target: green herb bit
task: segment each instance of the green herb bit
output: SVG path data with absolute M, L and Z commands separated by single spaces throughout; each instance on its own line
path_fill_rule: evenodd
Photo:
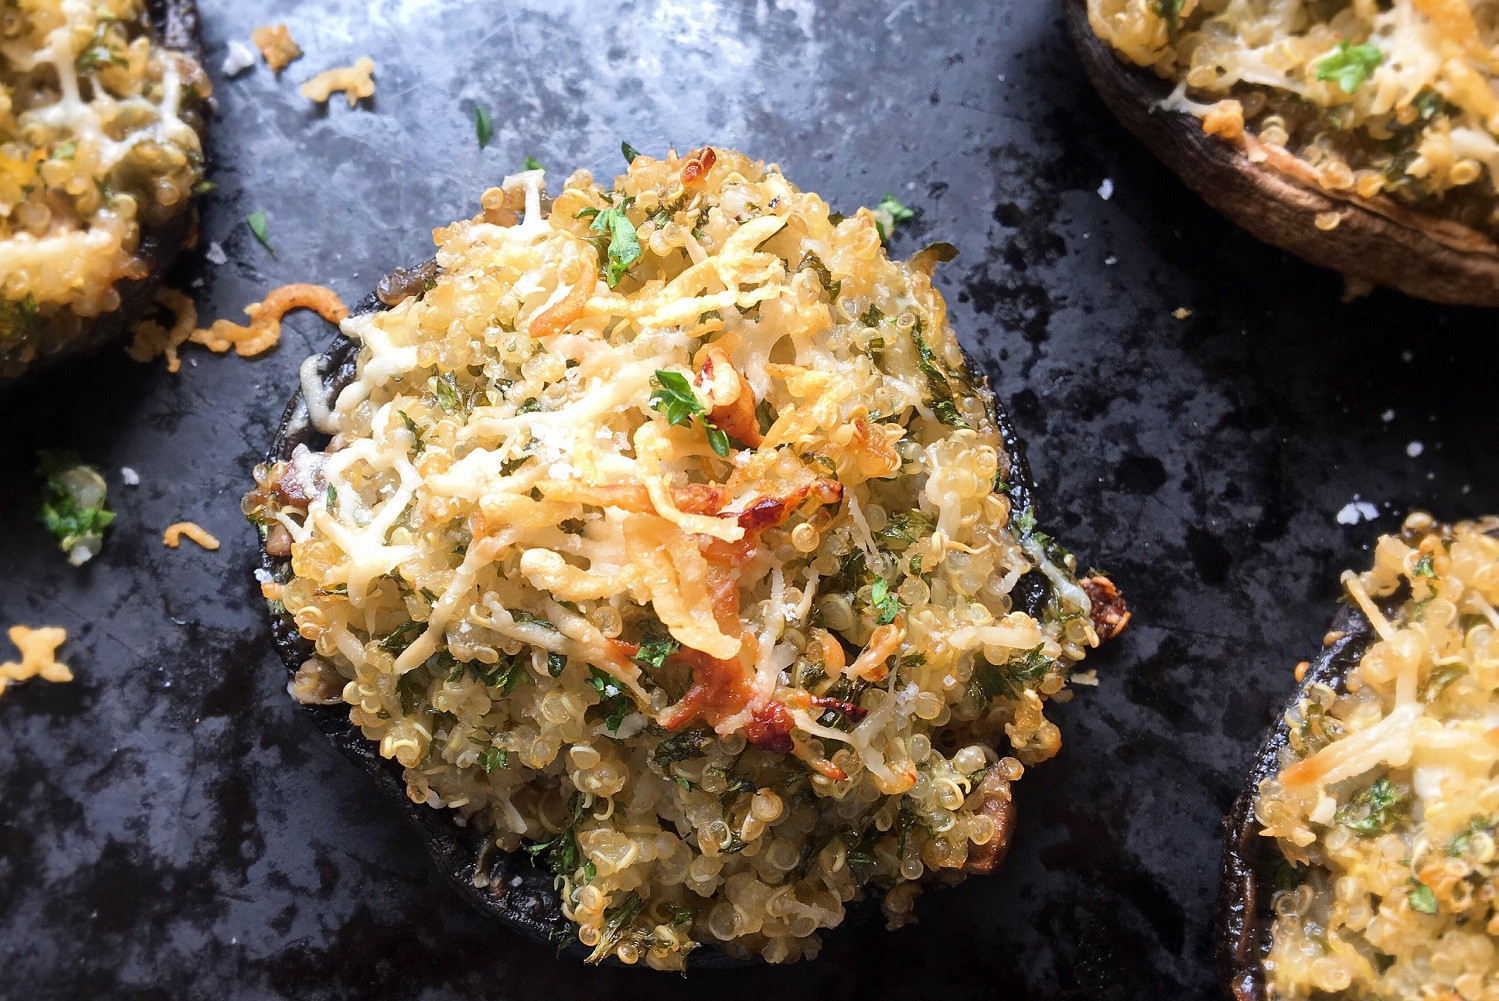
M 569 819 L 560 832 L 551 839 L 525 846 L 527 852 L 536 863 L 544 865 L 557 876 L 570 876 L 578 869 L 582 855 L 576 840 L 576 828 L 586 810 L 583 793 L 574 793 L 571 802 Z
M 607 262 L 606 282 L 610 288 L 615 288 L 629 268 L 642 256 L 642 250 L 635 227 L 626 214 L 623 204 L 595 214 L 589 230 L 605 235 L 608 241 L 606 258 Z
M 876 622 L 879 626 L 892 623 L 901 610 L 901 604 L 898 598 L 890 592 L 888 583 L 883 576 L 877 576 L 871 586 L 871 594 L 870 599 L 872 608 L 877 612 Z
M 1017 660 L 1013 659 L 1003 665 L 993 665 L 984 660 L 978 663 L 968 692 L 983 712 L 993 698 L 1000 697 L 1013 701 L 1020 699 L 1029 682 L 1038 681 L 1046 675 L 1054 662 L 1043 653 L 1043 647 L 1038 645 Z
M 1153 13 L 1167 22 L 1169 32 L 1174 35 L 1179 27 L 1181 10 L 1185 0 L 1150 0 L 1150 6 Z
M 379 648 L 397 656 L 404 652 L 416 639 L 419 634 L 426 629 L 426 622 L 409 621 L 399 626 L 390 633 L 378 641 Z
M 539 170 L 545 171 L 545 167 L 534 156 L 528 155 L 525 159 L 524 164 L 527 171 Z
M 922 335 L 919 323 L 912 328 L 911 338 L 918 357 L 918 366 L 927 382 L 928 391 L 932 399 L 932 409 L 939 422 L 954 428 L 967 429 L 972 427 L 958 409 L 949 378 L 938 365 L 933 351 Z
M 643 910 L 644 902 L 637 892 L 631 891 L 619 905 L 606 911 L 605 921 L 598 944 L 587 958 L 586 962 L 594 964 L 611 955 L 621 940 L 624 932 Z
M 218 188 L 218 183 L 207 180 L 199 180 L 192 190 L 193 195 L 198 196 L 205 196 Z M 111 190 L 108 200 L 113 200 L 113 194 Z
M 257 239 L 274 258 L 276 256 L 276 252 L 269 240 L 267 214 L 262 210 L 258 210 L 251 213 L 246 217 L 246 221 L 253 234 Z
M 1388 777 L 1380 777 L 1338 811 L 1335 817 L 1336 822 L 1358 833 L 1369 836 L 1386 833 L 1403 817 L 1408 814 L 1410 806 L 1409 793 L 1398 787 Z
M 915 214 L 913 210 L 903 204 L 892 194 L 887 192 L 882 198 L 873 212 L 879 237 L 882 242 L 888 242 L 896 227 L 911 220 Z
M 669 773 L 671 764 L 681 761 L 702 757 L 717 738 L 712 731 L 701 729 L 692 729 L 673 734 L 663 739 L 657 746 L 653 755 L 655 763 L 665 772 Z
M 59 160 L 72 160 L 76 154 L 77 146 L 76 141 L 68 141 L 57 146 L 53 152 L 52 159 Z
M 809 251 L 801 259 L 795 271 L 799 272 L 810 269 L 816 274 L 825 292 L 830 303 L 836 301 L 841 290 L 841 280 L 834 280 L 830 270 L 816 253 Z
M 481 150 L 485 149 L 492 139 L 494 132 L 493 120 L 489 111 L 484 105 L 476 104 L 475 109 L 475 126 L 478 143 Z
M 44 450 L 39 453 L 37 472 L 43 479 L 43 497 L 38 517 L 73 566 L 80 566 L 98 554 L 102 547 L 104 530 L 114 521 L 115 514 L 107 509 L 107 484 L 96 469 L 83 463 L 76 453 L 66 450 Z
M 1429 886 L 1416 881 L 1415 887 L 1408 892 L 1407 901 L 1412 910 L 1427 915 L 1435 915 L 1438 911 L 1437 903 L 1433 889 Z
M 1339 44 L 1337 51 L 1326 56 L 1317 63 L 1316 76 L 1319 81 L 1335 80 L 1344 92 L 1354 94 L 1382 62 L 1384 55 L 1378 47 L 1369 43 L 1354 45 L 1343 39 Z
M 670 425 L 687 427 L 695 417 L 704 427 L 710 447 L 719 457 L 727 458 L 730 450 L 728 435 L 706 418 L 708 411 L 699 400 L 686 377 L 679 373 L 666 370 L 657 370 L 652 380 L 657 386 L 649 398 L 649 406 L 665 415 Z
M 503 769 L 508 765 L 508 750 L 497 747 L 490 747 L 483 753 L 482 764 L 487 775 L 498 768 Z
M 432 382 L 432 389 L 439 405 L 444 412 L 451 413 L 459 412 L 464 410 L 463 401 L 454 373 L 448 372 L 434 378 Z
M 934 523 L 917 508 L 900 513 L 889 519 L 883 528 L 873 534 L 885 547 L 893 551 L 903 551 L 912 544 L 934 532 Z
M 614 677 L 595 667 L 590 667 L 588 683 L 600 697 L 599 709 L 605 714 L 606 727 L 611 733 L 616 732 L 626 716 L 632 711 L 633 703 L 621 685 Z
M 555 652 L 549 652 L 547 656 L 547 667 L 548 675 L 553 678 L 559 677 L 565 669 L 569 659 L 563 654 Z
M 659 670 L 670 656 L 680 649 L 681 644 L 663 631 L 658 634 L 653 633 L 644 637 L 635 656 L 635 661 L 648 669 Z
M 1423 553 L 1417 560 L 1412 569 L 1411 577 L 1422 577 L 1434 579 L 1436 575 L 1433 564 L 1432 554 L 1428 553 Z
M 637 157 L 642 154 L 627 141 L 621 143 L 621 151 L 627 165 L 632 164 Z
M 415 450 L 420 453 L 424 448 L 424 444 L 423 435 L 414 421 L 403 409 L 397 412 L 405 427 L 412 436 L 414 440 Z

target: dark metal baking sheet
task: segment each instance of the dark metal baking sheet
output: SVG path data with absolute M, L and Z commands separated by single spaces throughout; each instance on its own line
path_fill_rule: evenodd
M 1211 927 L 1220 824 L 1258 737 L 1329 619 L 1338 569 L 1365 560 L 1367 543 L 1418 504 L 1450 518 L 1495 506 L 1492 313 L 1436 309 L 1382 292 L 1345 305 L 1342 284 L 1222 224 L 1111 121 L 1083 82 L 1051 4 L 933 0 L 379 3 L 202 0 L 220 113 L 202 241 L 223 246 L 230 261 L 186 267 L 204 318 L 230 317 L 284 281 L 321 280 L 355 301 L 389 268 L 429 254 L 431 228 L 474 211 L 479 191 L 533 154 L 551 167 L 617 172 L 622 138 L 647 151 L 713 142 L 763 155 L 846 211 L 892 190 L 920 212 L 894 243 L 902 254 L 941 238 L 963 250 L 938 276 L 965 344 L 985 363 L 1029 443 L 1045 517 L 1085 561 L 1112 570 L 1137 612 L 1128 636 L 1095 662 L 1101 681 L 1060 711 L 1065 749 L 1023 783 L 1014 851 L 999 875 L 925 896 L 916 925 L 889 935 L 874 926 L 843 937 L 811 965 L 691 977 L 571 967 L 475 915 L 419 852 L 418 840 L 288 700 L 252 578 L 253 538 L 236 505 L 304 357 L 332 336 L 315 317 L 293 318 L 276 353 L 253 362 L 189 349 L 179 376 L 109 351 L 0 400 L 0 624 L 65 625 L 76 682 L 9 689 L 0 703 L 0 996 L 22 998 L 766 998 L 1211 998 Z M 83 570 L 68 568 L 35 521 L 34 450 L 71 444 L 105 469 L 119 517 L 101 557 Z M 226 42 L 269 20 L 285 20 L 308 53 L 277 82 L 263 66 L 229 82 L 217 72 Z M 367 53 L 377 60 L 379 92 L 371 107 L 313 110 L 295 89 L 306 76 Z M 225 540 L 219 553 L 162 547 L 160 530 L 185 517 Z M 494 112 L 496 140 L 480 152 L 471 122 L 475 100 Z M 1340 525 L 1334 516 L 1356 497 L 1379 508 L 1374 524 Z M 277 257 L 260 248 L 242 220 L 264 209 Z

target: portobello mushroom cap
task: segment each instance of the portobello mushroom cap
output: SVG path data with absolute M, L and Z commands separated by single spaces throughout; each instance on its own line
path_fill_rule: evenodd
M 70 309 L 61 309 L 43 326 L 33 332 L 36 356 L 23 360 L 0 357 L 0 389 L 65 358 L 91 352 L 128 334 L 135 322 L 151 310 L 155 295 L 182 250 L 196 241 L 198 211 L 195 200 L 162 224 L 142 223 L 136 256 L 147 264 L 146 275 L 139 279 L 122 278 L 113 285 L 121 298 L 119 308 L 95 317 L 80 317 Z M 203 55 L 200 14 L 194 0 L 146 0 L 147 16 L 155 32 L 154 44 L 185 56 L 203 66 Z M 208 117 L 199 108 L 185 108 L 181 118 L 193 127 L 206 149 Z
M 524 853 L 496 849 L 481 830 L 456 823 L 456 814 L 413 802 L 407 795 L 401 765 L 381 757 L 376 746 L 349 719 L 349 706 L 341 702 L 330 705 L 304 705 L 328 740 L 370 776 L 382 795 L 414 824 L 434 862 L 470 904 L 524 937 L 543 943 L 565 942 L 558 954 L 582 961 L 588 954 L 563 916 L 553 874 L 533 864 Z M 1006 413 L 981 377 L 979 390 L 987 396 L 1011 467 L 1007 494 L 1015 511 L 1033 506 L 1033 485 L 1024 447 Z M 288 459 L 299 444 L 315 451 L 325 448 L 329 437 L 313 428 L 304 394 L 299 387 L 285 409 L 265 460 L 269 464 Z M 354 316 L 377 312 L 421 290 L 424 279 L 436 274 L 435 260 L 411 269 L 397 269 L 351 311 Z M 319 357 L 318 376 L 329 400 L 355 379 L 359 344 L 340 335 Z M 291 679 L 313 652 L 312 644 L 300 636 L 290 615 L 271 613 L 272 638 Z M 1038 570 L 1022 576 L 1014 591 L 1016 608 L 1038 617 L 1051 598 L 1051 585 Z M 721 969 L 752 966 L 762 960 L 734 957 L 715 947 L 695 949 L 687 958 L 688 969 Z M 862 899 L 851 906 L 843 924 L 832 933 L 867 920 L 878 913 L 878 888 L 867 887 Z M 261 544 L 258 562 L 262 572 L 279 578 L 289 570 L 289 558 L 271 556 Z M 984 872 L 992 871 L 1003 858 L 1006 844 L 986 853 Z M 1010 810 L 995 841 L 1007 841 L 1015 818 Z M 610 956 L 609 965 L 624 965 Z M 979 371 L 968 357 L 970 371 Z
M 1281 858 L 1274 840 L 1263 836 L 1255 815 L 1255 803 L 1260 783 L 1280 771 L 1279 753 L 1287 745 L 1289 733 L 1285 715 L 1311 686 L 1321 683 L 1341 690 L 1344 681 L 1378 636 L 1368 618 L 1355 607 L 1343 606 L 1333 620 L 1330 634 L 1337 637 L 1313 661 L 1256 753 L 1247 780 L 1225 821 L 1216 922 L 1216 956 L 1221 980 L 1232 1001 L 1266 1001 L 1268 994 L 1262 962 L 1269 949 L 1273 914 L 1270 907 L 1275 889 L 1273 875 Z M 1392 613 L 1395 602 L 1381 601 L 1382 611 Z
M 1262 165 L 1246 157 L 1244 140 L 1230 141 L 1205 133 L 1198 117 L 1185 113 L 1157 109 L 1156 104 L 1172 90 L 1169 82 L 1121 58 L 1090 28 L 1086 0 L 1064 0 L 1064 18 L 1092 83 L 1108 107 L 1133 134 L 1211 206 L 1260 239 L 1348 277 L 1387 286 L 1418 298 L 1452 305 L 1499 306 L 1499 245 L 1471 227 L 1416 211 L 1385 195 L 1370 199 L 1321 189 L 1300 159 L 1275 151 Z M 1330 211 L 1340 216 L 1336 227 L 1324 231 L 1315 224 L 1316 216 Z

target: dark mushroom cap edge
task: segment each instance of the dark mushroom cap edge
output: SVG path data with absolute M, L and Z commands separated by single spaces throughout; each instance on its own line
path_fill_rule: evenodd
M 1286 703 L 1256 754 L 1244 785 L 1225 821 L 1216 922 L 1217 930 L 1216 957 L 1225 992 L 1234 1001 L 1266 1001 L 1268 996 L 1262 961 L 1268 950 L 1271 918 L 1270 903 L 1275 889 L 1273 875 L 1281 859 L 1275 840 L 1261 836 L 1261 828 L 1254 815 L 1254 803 L 1260 783 L 1279 771 L 1279 754 L 1290 736 L 1284 714 L 1295 706 L 1306 690 L 1317 683 L 1339 688 L 1377 636 L 1367 617 L 1355 607 L 1341 606 L 1331 625 L 1331 634 L 1339 637 L 1312 661 L 1296 691 Z M 1396 603 L 1389 600 L 1380 602 L 1382 612 L 1390 615 Z
M 1237 145 L 1204 132 L 1200 120 L 1189 114 L 1155 109 L 1156 102 L 1171 92 L 1170 84 L 1148 70 L 1127 63 L 1093 32 L 1087 17 L 1087 0 L 1063 0 L 1065 20 L 1090 80 L 1112 113 L 1168 167 L 1215 209 L 1262 240 L 1346 276 L 1388 286 L 1415 297 L 1450 305 L 1499 306 L 1499 245 L 1473 229 L 1419 213 L 1386 196 L 1364 199 L 1311 187 L 1274 168 L 1251 163 Z M 1330 231 L 1317 228 L 1314 217 L 1325 212 L 1338 212 L 1341 222 Z

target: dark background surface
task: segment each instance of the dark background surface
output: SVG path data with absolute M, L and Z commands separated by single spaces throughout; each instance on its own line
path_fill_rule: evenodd
M 938 274 L 960 336 L 989 371 L 1029 444 L 1046 522 L 1088 563 L 1111 570 L 1136 609 L 1128 636 L 1094 661 L 1102 683 L 1059 711 L 1065 749 L 1023 782 L 1012 857 L 998 875 L 924 897 L 916 925 L 889 935 L 873 926 L 838 937 L 814 964 L 682 977 L 573 967 L 475 915 L 425 859 L 416 836 L 288 698 L 251 572 L 255 538 L 236 508 L 305 356 L 329 342 L 333 330 L 305 313 L 289 321 L 280 349 L 252 362 L 187 348 L 181 374 L 132 363 L 114 348 L 0 402 L 0 624 L 64 625 L 73 684 L 12 687 L 0 702 L 0 996 L 19 998 L 863 998 L 1209 998 L 1217 992 L 1210 956 L 1220 825 L 1256 743 L 1330 619 L 1338 570 L 1365 562 L 1368 543 L 1415 505 L 1452 518 L 1494 508 L 1492 314 L 1436 309 L 1383 292 L 1345 306 L 1340 283 L 1222 224 L 1115 124 L 1083 81 L 1052 4 L 941 0 L 575 3 L 202 2 L 220 110 L 202 236 L 227 250 L 229 263 L 185 266 L 205 324 L 292 280 L 327 283 L 353 303 L 388 269 L 430 255 L 430 228 L 476 212 L 479 192 L 533 155 L 555 169 L 617 173 L 621 138 L 652 154 L 711 142 L 763 156 L 846 212 L 891 190 L 920 212 L 893 242 L 900 255 L 942 238 L 963 251 Z M 105 471 L 119 517 L 98 560 L 73 570 L 35 521 L 34 449 L 73 445 Z M 229 82 L 218 73 L 226 42 L 269 20 L 285 20 L 308 54 L 276 81 L 263 65 Z M 378 97 L 364 108 L 315 110 L 295 90 L 309 75 L 368 53 L 377 60 Z M 186 517 L 225 541 L 219 553 L 162 547 L 161 529 Z M 1340 526 L 1334 515 L 1357 496 L 1380 507 L 1375 525 Z M 496 140 L 481 153 L 473 134 L 474 101 L 493 111 Z M 242 220 L 264 209 L 277 257 L 260 248 Z

